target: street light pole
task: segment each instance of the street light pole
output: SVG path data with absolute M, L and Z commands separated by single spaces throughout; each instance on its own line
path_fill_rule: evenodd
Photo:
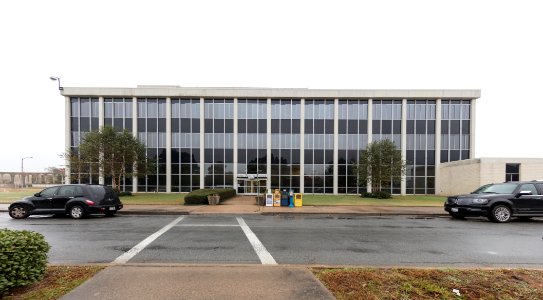
M 60 81 L 60 79 L 61 78 L 52 76 L 49 78 L 53 81 L 58 81 L 58 88 L 59 90 L 63 90 L 63 86 L 62 88 Z
M 24 167 L 24 159 L 30 158 L 34 158 L 32 157 L 23 157 L 21 160 L 21 188 L 24 188 L 25 186 Z

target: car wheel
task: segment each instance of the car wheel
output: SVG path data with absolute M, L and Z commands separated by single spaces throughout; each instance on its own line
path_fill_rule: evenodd
M 75 205 L 71 207 L 69 212 L 70 216 L 74 219 L 79 219 L 84 218 L 85 214 L 85 211 L 83 207 L 79 205 Z
M 117 211 L 106 211 L 105 214 L 106 217 L 111 217 L 115 215 Z
M 449 213 L 452 218 L 460 220 L 465 220 L 465 216 L 461 215 L 457 213 Z
M 27 206 L 23 205 L 13 205 L 9 210 L 9 216 L 15 219 L 22 219 L 27 218 L 30 214 L 30 212 Z
M 493 222 L 502 223 L 508 222 L 510 221 L 512 217 L 512 213 L 511 209 L 507 206 L 503 205 L 498 205 L 494 207 L 493 207 L 489 216 L 489 220 Z

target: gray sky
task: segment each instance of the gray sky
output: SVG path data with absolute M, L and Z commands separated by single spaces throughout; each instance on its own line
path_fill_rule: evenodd
M 40 171 L 49 166 L 58 166 L 64 163 L 57 155 L 64 152 L 64 102 L 57 89 L 57 83 L 49 80 L 49 76 L 60 76 L 63 86 L 98 87 L 134 87 L 139 84 L 176 85 L 194 87 L 279 87 L 369 89 L 481 89 L 482 95 L 477 104 L 476 157 L 543 157 L 541 87 L 543 64 L 543 1 L 434 1 L 281 1 L 96 1 L 0 1 L 0 139 L 0 171 L 20 171 L 21 157 L 34 156 L 25 161 L 25 171 Z

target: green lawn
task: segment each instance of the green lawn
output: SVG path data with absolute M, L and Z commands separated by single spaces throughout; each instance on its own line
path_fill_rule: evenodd
M 37 189 L 33 188 L 22 189 L 14 188 L 0 188 L 0 203 L 11 203 L 14 201 L 19 200 L 24 197 L 27 196 L 31 196 L 36 193 L 41 191 L 42 189 L 41 188 Z
M 391 199 L 384 199 L 362 198 L 356 195 L 315 195 L 303 194 L 303 204 L 309 206 L 346 205 L 371 205 L 394 206 L 442 206 L 446 197 L 434 196 L 417 195 L 401 196 L 395 196 Z M 129 204 L 143 205 L 147 204 L 160 205 L 183 205 L 184 201 L 185 193 L 136 193 L 132 196 L 125 196 L 121 197 L 122 204 Z M 42 189 L 0 189 L 0 203 L 10 203 L 23 197 L 32 195 Z
M 184 201 L 185 193 L 173 193 L 169 194 L 165 193 L 136 193 L 131 196 L 124 196 L 120 197 L 123 204 L 138 204 L 142 205 L 146 204 L 167 205 L 183 205 Z
M 422 195 L 394 196 L 390 199 L 385 199 L 363 198 L 357 195 L 303 195 L 303 205 L 313 206 L 312 205 L 318 206 L 335 205 L 363 205 L 386 206 L 442 206 L 446 199 L 445 197 L 429 195 L 430 196 Z

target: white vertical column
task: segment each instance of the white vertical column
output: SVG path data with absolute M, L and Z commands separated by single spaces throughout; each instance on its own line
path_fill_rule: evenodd
M 205 171 L 205 140 L 204 142 L 205 134 L 205 111 L 204 98 L 200 98 L 200 189 L 204 189 Z
M 233 123 L 234 121 L 233 128 L 233 132 L 234 137 L 233 146 L 233 185 L 235 190 L 237 191 L 238 189 L 238 184 L 237 180 L 238 174 L 238 98 L 234 98 L 234 107 L 233 114 L 234 112 Z
M 137 126 L 138 124 L 138 120 L 137 97 L 133 97 L 132 100 L 132 133 L 135 138 L 138 138 L 138 130 Z M 138 178 L 137 176 L 133 176 L 132 180 L 133 184 L 132 190 L 133 194 L 138 192 Z M 136 168 L 136 166 L 133 167 Z
M 172 146 L 172 132 L 171 123 L 172 117 L 171 98 L 167 96 L 166 101 L 166 192 L 171 194 L 172 184 L 172 170 L 171 166 L 172 160 L 171 152 Z
M 71 124 L 71 106 L 70 97 L 66 96 L 65 99 L 65 148 L 66 154 L 68 154 L 71 152 L 71 129 L 72 131 Z M 65 157 L 65 184 L 70 184 L 71 177 L 70 162 L 69 156 L 67 155 Z
M 434 169 L 435 175 L 435 180 L 434 178 L 435 186 L 435 194 L 441 194 L 440 168 L 441 152 L 441 113 L 442 109 L 441 102 L 441 98 L 436 100 L 435 133 L 435 171 Z
M 372 99 L 368 99 L 368 119 L 367 128 L 368 132 L 367 137 L 367 144 L 369 145 L 373 140 L 372 134 L 373 128 L 372 123 L 373 125 L 373 101 Z M 371 194 L 372 190 L 370 182 L 368 180 L 367 188 L 367 192 Z
M 267 110 L 266 108 L 267 113 L 266 140 L 267 147 L 266 148 L 266 162 L 267 166 L 266 168 L 267 172 L 266 189 L 269 190 L 271 189 L 271 146 L 272 142 L 271 133 L 271 117 L 272 119 L 271 113 L 272 107 L 271 102 L 271 98 L 267 98 Z
M 339 99 L 335 98 L 337 99 L 334 99 L 334 125 L 333 156 L 333 194 L 338 194 L 338 153 L 339 139 L 338 141 L 339 133 Z
M 104 97 L 99 97 L 99 105 L 98 109 L 99 119 L 99 130 L 103 130 L 102 129 L 104 126 L 105 121 L 104 118 Z M 100 185 L 104 185 L 105 181 L 104 177 L 104 173 L 102 169 L 99 169 L 99 183 Z
M 305 171 L 305 163 L 304 165 L 305 157 L 305 99 L 301 98 L 300 117 L 300 193 L 304 193 L 305 185 L 304 177 Z
M 407 99 L 402 99 L 402 110 L 401 131 L 401 151 L 402 161 L 406 161 L 407 133 Z M 403 174 L 401 178 L 401 195 L 405 195 L 406 193 L 406 174 Z
M 470 114 L 470 153 L 469 157 L 470 159 L 475 158 L 475 144 L 476 116 L 476 99 L 472 99 L 471 101 Z

